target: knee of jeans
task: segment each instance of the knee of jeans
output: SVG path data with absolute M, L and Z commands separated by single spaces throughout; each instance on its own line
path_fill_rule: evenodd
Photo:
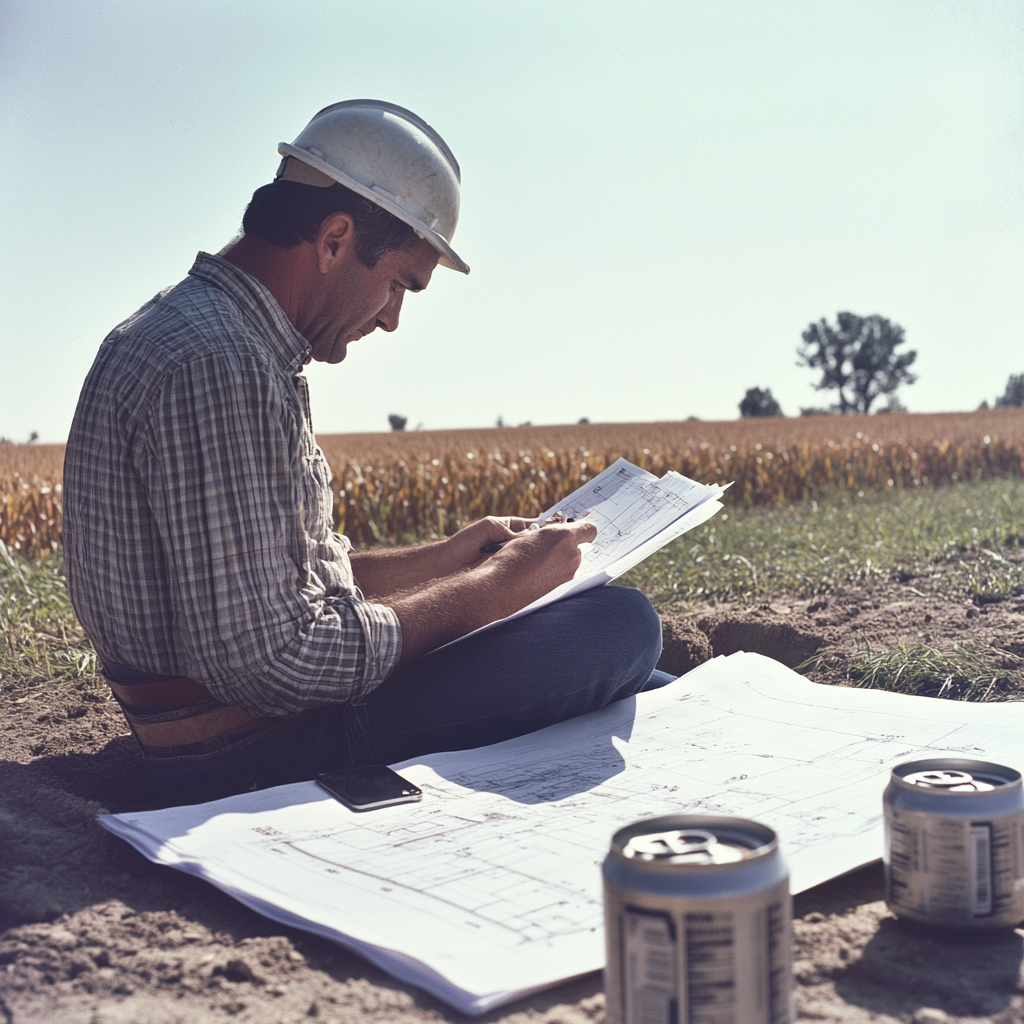
M 642 661 L 650 660 L 650 669 L 654 667 L 660 657 L 662 648 L 662 631 L 661 620 L 648 598 L 640 591 L 632 588 L 609 586 L 595 592 L 595 597 L 602 605 L 606 620 L 601 630 L 607 629 L 611 635 L 626 636 L 629 641 L 629 648 L 635 657 Z

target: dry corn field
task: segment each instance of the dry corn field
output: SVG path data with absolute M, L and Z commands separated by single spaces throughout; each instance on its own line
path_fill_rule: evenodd
M 1024 476 L 1024 410 L 1006 409 L 969 413 L 755 419 L 715 423 L 694 421 L 646 424 L 609 424 L 320 436 L 319 441 L 334 471 L 335 516 L 338 527 L 357 544 L 425 539 L 449 534 L 468 522 L 486 515 L 534 516 L 621 456 L 659 475 L 671 468 L 702 482 L 735 480 L 727 500 L 751 504 L 768 504 L 823 496 L 834 491 L 863 491 L 936 485 L 1003 475 Z M 62 445 L 2 445 L 0 453 L 0 541 L 32 559 L 60 547 L 61 489 Z

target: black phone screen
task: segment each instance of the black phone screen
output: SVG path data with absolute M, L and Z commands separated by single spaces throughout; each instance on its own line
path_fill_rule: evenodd
M 354 810 L 369 810 L 401 803 L 420 801 L 423 792 L 388 767 L 380 765 L 372 765 L 317 775 L 315 781 L 342 803 Z

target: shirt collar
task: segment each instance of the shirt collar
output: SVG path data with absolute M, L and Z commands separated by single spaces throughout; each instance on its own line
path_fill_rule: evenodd
M 226 292 L 249 318 L 255 320 L 265 336 L 269 347 L 284 369 L 293 374 L 298 374 L 311 355 L 311 346 L 292 324 L 283 309 L 268 289 L 255 278 L 220 256 L 200 251 L 188 275 Z

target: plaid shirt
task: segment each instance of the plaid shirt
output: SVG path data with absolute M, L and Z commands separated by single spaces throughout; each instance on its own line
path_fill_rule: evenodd
M 153 673 L 186 676 L 202 682 L 218 700 L 260 715 L 282 716 L 329 703 L 359 703 L 395 669 L 401 653 L 401 630 L 393 609 L 365 601 L 356 587 L 349 558 L 350 541 L 332 530 L 331 472 L 312 434 L 305 377 L 299 374 L 311 351 L 266 287 L 227 261 L 201 252 L 186 280 L 153 299 L 105 338 L 83 388 L 69 439 L 65 463 L 63 540 L 68 587 L 78 616 L 103 660 Z

